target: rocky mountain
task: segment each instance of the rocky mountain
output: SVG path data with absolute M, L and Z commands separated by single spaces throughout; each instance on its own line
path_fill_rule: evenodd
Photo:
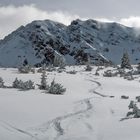
M 26 26 L 22 26 L 0 41 L 0 66 L 9 67 L 14 67 L 18 66 L 26 60 L 31 65 L 39 65 L 45 63 L 47 64 L 52 63 L 56 55 L 58 55 L 65 58 L 67 64 L 84 64 L 88 63 L 97 64 L 109 63 L 111 62 L 116 64 L 120 63 L 123 52 L 128 52 L 132 64 L 138 63 L 140 60 L 140 36 L 136 33 L 134 28 L 126 27 L 117 23 L 105 23 L 91 20 L 82 21 L 78 19 L 73 21 L 72 21 L 70 25 L 66 26 L 60 23 L 49 20 L 39 21 L 34 21 Z

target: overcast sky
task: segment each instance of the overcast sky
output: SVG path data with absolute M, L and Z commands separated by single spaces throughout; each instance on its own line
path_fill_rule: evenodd
M 129 26 L 140 27 L 140 0 L 0 0 L 0 38 L 2 38 L 9 33 L 17 28 L 21 25 L 25 25 L 30 22 L 34 20 L 43 19 L 47 19 L 47 18 L 64 23 L 64 24 L 68 24 L 73 20 L 77 18 L 85 19 L 89 18 L 96 19 L 104 21 L 116 21 L 127 26 Z

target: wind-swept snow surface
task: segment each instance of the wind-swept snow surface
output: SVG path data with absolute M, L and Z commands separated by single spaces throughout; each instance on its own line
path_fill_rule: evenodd
M 44 90 L 39 90 L 37 86 L 34 90 L 22 91 L 13 88 L 7 89 L 0 89 L 0 140 L 139 140 L 140 136 L 139 130 L 140 128 L 140 122 L 139 118 L 125 119 L 127 120 L 120 121 L 121 119 L 126 117 L 127 112 L 129 111 L 128 107 L 130 100 L 134 100 L 136 96 L 140 95 L 140 88 L 139 77 L 131 81 L 126 80 L 121 77 L 103 77 L 103 72 L 108 68 L 101 69 L 99 72 L 99 76 L 94 75 L 98 67 L 93 67 L 93 70 L 89 72 L 85 71 L 85 66 L 73 66 L 65 68 L 67 69 L 61 73 L 56 72 L 58 71 L 51 72 L 47 72 L 48 76 L 48 84 L 55 78 L 56 82 L 60 83 L 67 89 L 65 95 L 54 95 L 46 93 Z M 35 74 L 30 73 L 28 74 L 19 74 L 17 69 L 7 68 L 9 69 L 0 69 L 0 76 L 5 80 L 5 85 L 10 86 L 16 77 L 25 81 L 31 79 L 36 85 L 40 83 L 41 74 L 36 72 Z M 129 99 L 121 99 L 122 94 L 123 95 L 129 96 Z M 74 70 L 78 72 L 75 74 L 71 74 L 69 73 Z

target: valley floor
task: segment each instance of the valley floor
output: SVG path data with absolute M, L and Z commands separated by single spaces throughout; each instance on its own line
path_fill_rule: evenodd
M 135 97 L 140 95 L 140 87 L 139 78 L 129 81 L 120 77 L 103 77 L 103 73 L 106 68 L 99 71 L 100 76 L 96 76 L 95 74 L 97 67 L 93 66 L 93 70 L 88 72 L 84 70 L 85 66 L 72 66 L 66 68 L 66 71 L 59 73 L 55 71 L 53 72 L 47 72 L 48 76 L 47 80 L 49 84 L 55 77 L 56 81 L 60 83 L 67 89 L 65 95 L 55 95 L 49 94 L 42 90 L 39 90 L 36 85 L 35 90 L 21 91 L 17 89 L 0 89 L 0 140 L 139 140 L 140 136 L 139 129 L 140 131 L 140 119 L 138 118 L 126 119 L 122 120 L 122 118 L 125 118 L 128 111 L 129 111 L 128 106 L 131 100 L 135 100 Z M 30 79 L 36 83 L 34 84 L 39 84 L 41 73 L 29 74 L 20 74 L 17 69 L 7 68 L 8 69 L 0 68 L 0 75 L 4 80 L 6 85 L 12 85 L 12 83 L 16 77 L 25 81 Z M 75 74 L 71 74 L 66 72 L 74 70 L 78 72 Z M 121 99 L 122 94 L 123 95 L 129 96 L 129 99 Z

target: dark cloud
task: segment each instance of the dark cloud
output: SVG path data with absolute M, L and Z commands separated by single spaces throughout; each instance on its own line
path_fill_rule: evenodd
M 34 4 L 39 8 L 44 9 L 42 10 L 56 11 L 60 10 L 61 11 L 66 11 L 72 14 L 77 14 L 83 17 L 88 17 L 92 18 L 96 17 L 113 18 L 117 18 L 133 16 L 138 16 L 139 14 L 139 7 L 140 1 L 138 0 L 0 0 L 0 3 L 3 5 L 7 5 L 12 4 L 17 6 L 26 4 L 26 5 L 30 4 Z

